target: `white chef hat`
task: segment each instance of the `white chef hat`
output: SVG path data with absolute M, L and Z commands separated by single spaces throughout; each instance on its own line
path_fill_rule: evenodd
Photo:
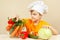
M 34 10 L 38 12 L 39 12 L 42 16 L 44 12 L 48 12 L 48 6 L 44 4 L 45 3 L 41 0 L 39 1 L 37 1 L 32 3 L 28 6 L 29 10 Z

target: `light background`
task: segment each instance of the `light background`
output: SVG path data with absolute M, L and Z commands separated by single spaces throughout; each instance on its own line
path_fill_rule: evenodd
M 0 34 L 6 34 L 7 33 L 6 29 L 7 23 L 7 18 L 10 17 L 10 18 L 15 16 L 18 15 L 21 17 L 19 18 L 26 18 L 30 17 L 29 12 L 27 8 L 27 6 L 32 2 L 37 0 L 0 0 Z M 48 5 L 49 9 L 48 8 L 49 12 L 45 15 L 44 15 L 43 19 L 50 23 L 55 29 L 57 29 L 58 32 L 60 32 L 60 0 L 42 0 Z

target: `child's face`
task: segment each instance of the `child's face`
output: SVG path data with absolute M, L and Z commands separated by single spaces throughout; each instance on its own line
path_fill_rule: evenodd
M 41 19 L 42 17 L 42 15 L 36 11 L 32 11 L 31 14 L 32 21 L 36 21 Z

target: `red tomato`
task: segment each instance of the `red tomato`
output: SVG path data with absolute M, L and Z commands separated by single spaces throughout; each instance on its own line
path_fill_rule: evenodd
M 8 24 L 14 24 L 14 23 L 11 18 L 8 22 Z

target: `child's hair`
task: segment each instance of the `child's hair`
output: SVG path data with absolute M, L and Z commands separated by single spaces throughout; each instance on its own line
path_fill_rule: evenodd
M 35 10 L 30 10 L 30 14 L 31 13 Z M 42 15 L 39 13 L 38 11 L 39 15 Z

